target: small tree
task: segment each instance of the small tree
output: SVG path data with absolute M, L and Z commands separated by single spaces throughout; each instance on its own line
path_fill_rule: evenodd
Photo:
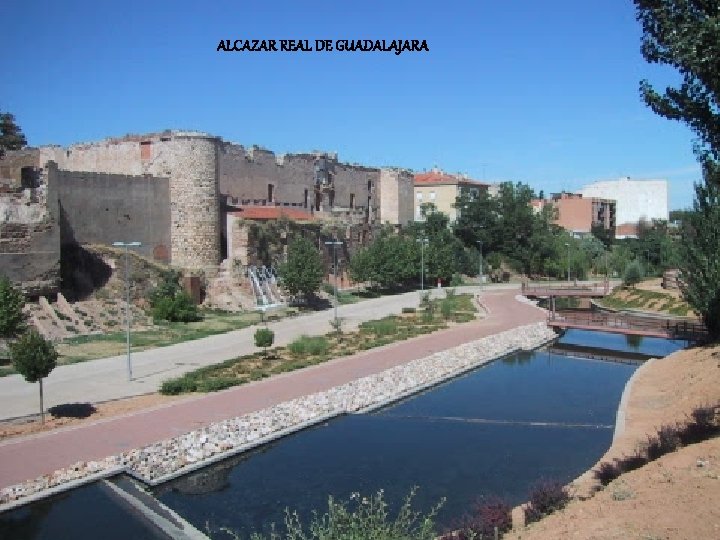
M 180 273 L 176 271 L 170 270 L 163 274 L 163 279 L 158 285 L 150 294 L 150 301 L 153 308 L 153 316 L 155 320 L 165 320 L 173 322 L 191 322 L 200 320 L 202 318 L 195 304 L 190 296 L 182 287 L 179 282 Z
M 639 262 L 636 260 L 630 263 L 626 268 L 624 273 L 623 280 L 624 285 L 633 287 L 640 282 L 643 276 L 641 267 Z
M 25 302 L 24 296 L 20 290 L 13 286 L 9 279 L 4 276 L 0 276 L 0 338 L 11 338 L 16 336 L 24 330 L 25 315 L 22 310 Z
M 306 298 L 318 291 L 322 282 L 324 273 L 322 260 L 319 250 L 309 240 L 302 237 L 295 237 L 288 246 L 287 262 L 280 267 L 280 274 L 282 278 L 282 284 L 289 294 L 294 295 L 301 294 Z
M 27 142 L 25 136 L 19 126 L 16 124 L 14 115 L 0 112 L 0 159 L 4 156 L 6 150 L 19 150 L 26 146 Z
M 262 347 L 264 356 L 267 357 L 267 348 L 273 345 L 274 339 L 274 332 L 267 328 L 260 328 L 255 331 L 254 337 L 255 345 L 258 347 Z
M 42 380 L 55 368 L 58 355 L 52 343 L 44 339 L 36 330 L 32 329 L 25 333 L 15 342 L 10 344 L 12 362 L 15 369 L 30 383 L 39 382 L 40 408 L 41 420 L 44 424 L 43 385 Z

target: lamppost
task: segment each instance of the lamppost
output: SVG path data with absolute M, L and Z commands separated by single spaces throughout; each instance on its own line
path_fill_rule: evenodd
M 479 245 L 479 289 L 482 290 L 483 270 L 483 259 L 482 248 L 483 244 L 482 240 L 478 240 L 477 242 Z
M 338 294 L 337 271 L 337 246 L 344 244 L 339 241 L 335 240 L 333 241 L 327 241 L 323 243 L 329 246 L 333 246 L 333 260 L 334 282 L 334 315 L 335 327 L 339 332 L 338 317 L 337 313 L 338 299 Z
M 130 339 L 131 325 L 130 296 L 129 263 L 129 247 L 137 247 L 141 246 L 141 243 L 137 241 L 131 242 L 113 242 L 113 247 L 125 247 L 125 271 L 126 293 L 126 339 L 127 363 L 128 381 L 132 381 L 131 350 L 131 343 Z
M 416 242 L 420 243 L 421 247 L 421 291 L 424 291 L 424 268 L 425 270 L 424 261 L 424 247 L 430 242 L 426 237 L 421 239 L 416 239 Z
M 568 243 L 564 243 L 567 248 L 567 280 L 569 284 L 570 282 L 570 244 Z

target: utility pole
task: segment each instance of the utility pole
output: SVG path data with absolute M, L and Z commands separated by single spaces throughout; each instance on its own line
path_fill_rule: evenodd
M 129 262 L 129 247 L 138 247 L 142 245 L 139 241 L 127 242 L 113 242 L 113 246 L 118 247 L 124 247 L 125 251 L 125 274 L 126 296 L 126 339 L 127 365 L 128 381 L 132 381 L 131 348 L 131 341 L 130 337 L 131 329 L 130 293 Z
M 570 282 L 570 244 L 568 243 L 564 243 L 567 248 L 567 280 L 569 284 Z
M 483 268 L 483 257 L 482 248 L 483 244 L 482 240 L 478 240 L 477 242 L 479 245 L 479 289 L 482 290 Z

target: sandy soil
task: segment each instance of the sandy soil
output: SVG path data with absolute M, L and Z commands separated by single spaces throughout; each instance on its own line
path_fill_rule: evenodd
M 680 539 L 707 540 L 720 538 L 720 437 L 685 447 L 639 469 L 623 475 L 592 496 L 592 487 L 599 485 L 589 471 L 570 486 L 576 497 L 564 510 L 528 527 L 519 527 L 505 538 L 520 540 L 572 538 L 594 540 L 627 539 L 657 540 L 662 539 Z M 630 454 L 662 425 L 685 421 L 693 407 L 720 403 L 720 345 L 683 351 L 643 366 L 637 374 L 628 398 L 625 429 L 598 463 L 610 461 Z
M 50 414 L 45 414 L 45 424 L 40 422 L 39 414 L 37 418 L 0 422 L 0 440 L 18 436 L 27 435 L 100 420 L 133 413 L 137 411 L 150 409 L 163 406 L 176 401 L 190 398 L 195 394 L 189 394 L 178 396 L 166 396 L 157 394 L 146 395 L 94 404 L 95 411 L 85 418 L 55 417 Z

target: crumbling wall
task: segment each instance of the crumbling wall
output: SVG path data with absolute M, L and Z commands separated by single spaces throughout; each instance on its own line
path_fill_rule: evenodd
M 82 244 L 101 244 L 110 245 L 116 241 L 128 242 L 139 241 L 142 245 L 134 250 L 147 257 L 162 262 L 170 262 L 170 191 L 168 178 L 162 178 L 61 170 L 51 161 L 47 166 L 48 175 L 56 181 L 60 203 L 61 245 Z
M 38 188 L 30 188 L 12 193 L 0 193 L 0 273 L 5 275 L 20 287 L 29 297 L 56 293 L 59 287 L 60 273 L 60 233 L 56 186 L 49 177 L 42 177 Z
M 220 146 L 218 159 L 219 181 L 219 190 L 222 195 L 229 196 L 233 205 L 257 205 L 294 206 L 316 213 L 323 213 L 331 217 L 332 211 L 356 215 L 371 222 L 376 219 L 379 199 L 377 187 L 380 173 L 379 169 L 338 162 L 336 155 L 322 153 L 277 155 L 270 151 L 256 147 L 246 150 L 243 146 L 223 141 Z

